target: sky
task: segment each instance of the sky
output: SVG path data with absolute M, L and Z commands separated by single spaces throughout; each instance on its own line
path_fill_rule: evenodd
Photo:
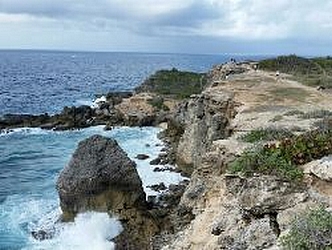
M 36 49 L 98 51 L 122 51 L 145 52 L 208 54 L 289 54 L 294 53 L 300 55 L 332 55 L 332 0 L 278 0 L 274 1 L 262 0 L 89 0 L 0 0 L 0 49 Z

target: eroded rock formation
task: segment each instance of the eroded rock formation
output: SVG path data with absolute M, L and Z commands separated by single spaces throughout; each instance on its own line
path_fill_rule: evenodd
M 216 91 L 213 89 L 207 89 L 199 95 L 194 95 L 187 101 L 181 104 L 178 111 L 175 116 L 177 121 L 184 127 L 184 132 L 181 138 L 180 138 L 176 156 L 177 158 L 177 163 L 181 166 L 186 166 L 188 168 L 201 163 L 201 159 L 204 154 L 213 141 L 226 138 L 231 134 L 230 121 L 236 115 L 235 108 L 236 104 L 233 100 L 233 95 L 231 92 L 223 91 Z
M 95 135 L 85 140 L 80 142 L 69 163 L 62 171 L 57 181 L 57 188 L 60 198 L 60 202 L 64 220 L 71 220 L 78 212 L 92 211 L 101 211 L 108 212 L 112 215 L 116 215 L 123 222 L 124 232 L 117 239 L 118 249 L 145 249 L 149 243 L 149 238 L 159 229 L 147 211 L 146 196 L 143 189 L 141 180 L 137 172 L 135 163 L 129 159 L 125 152 L 122 150 L 114 139 L 106 138 L 99 135 Z

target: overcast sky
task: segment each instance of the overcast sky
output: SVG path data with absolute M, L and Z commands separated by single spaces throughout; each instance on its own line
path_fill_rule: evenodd
M 305 55 L 332 54 L 332 0 L 278 0 L 274 1 L 264 0 L 89 0 L 0 0 L 0 49 L 47 49 L 70 50 L 105 51 L 169 52 L 174 53 L 219 53 L 276 54 L 284 54 L 295 53 Z

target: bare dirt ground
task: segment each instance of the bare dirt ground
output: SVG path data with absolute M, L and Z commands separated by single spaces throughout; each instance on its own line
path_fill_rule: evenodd
M 294 130 L 298 129 L 305 130 L 312 128 L 314 123 L 318 119 L 304 119 L 298 116 L 300 112 L 307 114 L 324 110 L 332 110 L 332 94 L 327 92 L 320 91 L 313 87 L 305 86 L 298 82 L 290 80 L 289 76 L 283 74 L 277 77 L 272 73 L 268 72 L 251 70 L 249 72 L 232 76 L 226 81 L 220 83 L 214 88 L 222 89 L 234 92 L 235 96 L 235 100 L 239 103 L 238 113 L 233 122 L 234 130 L 240 132 L 245 132 L 253 129 L 271 127 L 286 128 Z

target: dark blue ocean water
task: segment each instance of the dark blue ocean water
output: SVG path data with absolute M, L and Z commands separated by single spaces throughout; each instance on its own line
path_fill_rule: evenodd
M 157 155 L 161 148 L 155 145 L 160 143 L 156 136 L 158 129 L 154 128 L 119 128 L 106 132 L 101 126 L 82 130 L 61 132 L 45 131 L 38 129 L 18 129 L 8 134 L 0 134 L 0 250 L 19 249 L 63 249 L 67 250 L 76 249 L 112 249 L 112 244 L 106 240 L 118 233 L 121 227 L 117 221 L 104 214 L 90 213 L 80 215 L 74 223 L 61 225 L 57 235 L 51 240 L 39 242 L 32 238 L 30 232 L 39 228 L 47 228 L 55 222 L 60 214 L 58 197 L 55 188 L 55 181 L 61 169 L 65 166 L 79 141 L 93 134 L 100 134 L 116 138 L 132 159 L 139 153 L 145 153 L 153 157 Z M 150 74 L 159 69 L 170 69 L 174 67 L 183 70 L 189 70 L 203 72 L 208 70 L 215 64 L 223 62 L 232 57 L 246 59 L 245 57 L 159 54 L 113 53 L 58 52 L 43 51 L 0 51 L 0 115 L 7 113 L 53 113 L 59 111 L 66 105 L 90 104 L 95 95 L 115 91 L 131 90 L 138 85 Z M 179 175 L 166 173 L 156 174 L 147 161 L 137 161 L 137 168 L 145 186 L 161 182 L 172 183 L 182 180 Z M 152 147 L 145 147 L 148 142 Z
M 111 91 L 120 91 L 131 90 L 138 85 L 153 72 L 160 69 L 170 69 L 174 67 L 183 70 L 205 72 L 215 65 L 231 58 L 246 59 L 246 56 L 204 55 L 153 54 L 131 53 L 105 53 L 30 51 L 0 51 L 0 114 L 11 113 L 53 113 L 59 111 L 66 105 L 78 105 L 90 103 L 97 94 L 104 94 Z

